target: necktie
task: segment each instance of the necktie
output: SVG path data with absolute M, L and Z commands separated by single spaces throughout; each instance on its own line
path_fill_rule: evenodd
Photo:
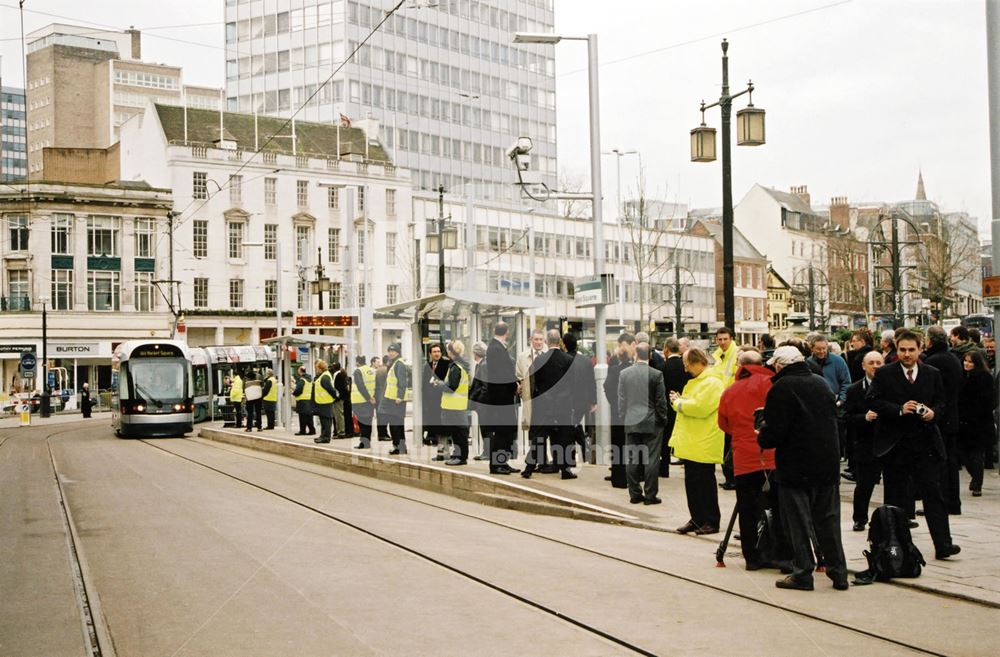
M 909 368 L 906 373 L 909 383 L 912 384 L 914 383 L 913 373 L 913 369 Z

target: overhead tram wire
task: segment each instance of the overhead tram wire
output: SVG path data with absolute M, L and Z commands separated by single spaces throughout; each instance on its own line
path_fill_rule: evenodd
M 251 155 L 230 176 L 230 181 L 252 162 L 295 118 L 333 79 L 356 55 L 367 43 L 372 37 L 402 6 L 406 0 L 400 0 L 393 8 L 384 12 L 384 16 L 355 47 L 353 51 L 339 64 L 322 84 L 318 85 L 311 95 L 305 99 L 274 133 L 267 137 Z M 225 185 L 220 185 L 217 191 L 208 195 L 194 212 L 196 212 L 206 205 L 214 196 L 229 188 L 231 182 L 227 181 Z M 195 198 L 179 213 L 183 215 L 194 204 Z M 225 111 L 220 107 L 220 113 Z

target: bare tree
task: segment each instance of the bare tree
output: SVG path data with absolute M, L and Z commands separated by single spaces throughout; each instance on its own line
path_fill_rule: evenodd
M 956 300 L 956 292 L 962 282 L 976 275 L 980 260 L 978 240 L 974 228 L 966 229 L 958 222 L 953 223 L 942 216 L 935 221 L 936 229 L 921 234 L 923 247 L 920 251 L 920 269 L 925 287 L 924 295 L 943 315 L 948 312 Z
M 593 210 L 591 201 L 587 199 L 575 199 L 562 201 L 562 217 L 568 219 L 579 219 L 591 217 Z M 560 176 L 558 188 L 560 192 L 574 192 L 581 193 L 589 190 L 589 180 L 582 175 L 578 174 L 564 174 Z
M 646 310 L 648 304 L 653 304 L 650 309 L 650 314 L 664 305 L 664 300 L 654 298 L 653 291 L 664 281 L 666 272 L 672 268 L 676 260 L 676 246 L 669 246 L 667 237 L 673 217 L 664 217 L 666 204 L 658 201 L 651 201 L 646 196 L 644 185 L 640 178 L 637 199 L 624 203 L 623 228 L 627 242 L 624 246 L 623 256 L 626 263 L 632 267 L 635 272 L 638 284 L 639 321 L 648 321 Z

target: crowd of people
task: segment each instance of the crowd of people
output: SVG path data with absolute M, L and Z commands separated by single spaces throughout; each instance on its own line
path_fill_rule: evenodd
M 718 328 L 711 353 L 682 338 L 667 337 L 659 352 L 645 333 L 622 333 L 610 358 L 603 390 L 611 411 L 610 485 L 627 491 L 631 504 L 659 505 L 659 478 L 669 477 L 671 464 L 683 467 L 689 519 L 676 532 L 708 535 L 720 532 L 719 487 L 735 491 L 742 551 L 747 569 L 778 568 L 788 576 L 776 583 L 781 588 L 812 590 L 818 559 L 837 590 L 848 588 L 840 525 L 840 480 L 854 482 L 853 531 L 865 531 L 874 487 L 884 481 L 884 502 L 904 509 L 915 527 L 919 499 L 938 560 L 960 553 L 950 534 L 949 515 L 961 514 L 960 467 L 969 470 L 971 496 L 981 497 L 984 470 L 993 466 L 995 393 L 988 352 L 976 343 L 978 336 L 960 325 L 948 333 L 933 325 L 922 336 L 907 329 L 882 332 L 878 345 L 868 328 L 854 331 L 845 347 L 818 332 L 777 344 L 766 334 L 757 345 L 737 345 L 731 328 Z M 319 417 L 317 444 L 358 435 L 357 449 L 370 449 L 374 427 L 377 440 L 392 440 L 391 455 L 407 453 L 403 424 L 412 386 L 421 386 L 422 444 L 438 447 L 434 459 L 454 467 L 468 464 L 472 412 L 477 416 L 483 451 L 472 458 L 488 461 L 491 475 L 559 474 L 573 480 L 579 451 L 586 448 L 598 402 L 592 359 L 578 353 L 574 334 L 534 330 L 527 349 L 512 357 L 508 325 L 499 322 L 489 343 L 474 343 L 469 359 L 462 341 L 430 345 L 418 382 L 394 343 L 384 359 L 359 356 L 350 375 L 335 362 L 316 361 L 313 376 L 300 366 L 293 393 L 300 435 L 316 435 L 313 417 Z M 246 431 L 273 429 L 278 379 L 268 370 L 233 376 L 228 396 L 236 409 L 246 409 Z M 518 428 L 528 434 L 523 471 L 515 467 Z M 766 525 L 768 540 L 754 540 Z M 724 482 L 717 482 L 717 466 L 721 466 Z

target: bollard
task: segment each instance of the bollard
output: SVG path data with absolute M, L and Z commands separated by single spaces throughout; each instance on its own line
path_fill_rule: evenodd
M 19 426 L 23 427 L 31 425 L 31 421 L 30 406 L 28 403 L 21 403 L 19 406 L 20 422 Z

